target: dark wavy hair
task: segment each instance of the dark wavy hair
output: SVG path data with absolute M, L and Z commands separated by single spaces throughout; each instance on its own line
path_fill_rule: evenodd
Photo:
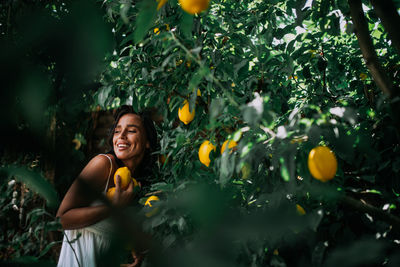
M 146 150 L 143 158 L 140 164 L 136 169 L 133 175 L 138 181 L 145 182 L 146 178 L 151 175 L 154 168 L 157 157 L 154 152 L 159 150 L 158 138 L 157 137 L 157 132 L 148 110 L 145 110 L 138 112 L 135 111 L 132 106 L 124 105 L 119 108 L 115 114 L 114 118 L 114 122 L 110 130 L 108 140 L 108 144 L 111 150 L 107 153 L 113 154 L 117 164 L 119 168 L 120 167 L 124 166 L 123 162 L 116 157 L 113 145 L 113 134 L 118 122 L 121 117 L 127 114 L 133 114 L 137 115 L 141 118 L 145 131 L 146 136 L 148 141 L 150 145 L 150 148 Z

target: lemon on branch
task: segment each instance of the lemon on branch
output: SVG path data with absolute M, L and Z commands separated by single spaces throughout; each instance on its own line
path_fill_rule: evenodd
M 179 0 L 179 2 L 181 6 L 182 9 L 186 12 L 193 15 L 201 12 L 206 10 L 208 8 L 210 0 Z
M 221 156 L 227 147 L 229 148 L 227 149 L 231 149 L 237 146 L 237 142 L 236 142 L 233 140 L 226 140 L 223 144 L 221 148 Z
M 317 146 L 310 151 L 308 158 L 308 167 L 311 174 L 314 178 L 323 182 L 326 182 L 330 180 L 335 176 L 337 169 L 337 162 L 336 158 L 334 154 L 328 147 L 324 146 Z
M 198 153 L 200 162 L 207 166 L 208 167 L 211 161 L 209 155 L 210 157 L 210 153 L 212 150 L 216 151 L 216 148 L 210 141 L 206 140 L 201 145 Z
M 164 4 L 168 1 L 166 0 L 155 0 L 158 2 L 157 9 L 158 10 L 164 5 L 166 5 Z
M 186 100 L 185 99 L 183 107 L 179 108 L 178 112 L 178 116 L 181 121 L 186 125 L 191 122 L 194 118 L 195 114 L 195 110 L 194 107 L 191 113 L 189 107 L 189 102 Z
M 159 201 L 159 198 L 157 196 L 153 195 L 153 196 L 148 197 L 146 201 L 145 202 L 144 206 L 147 206 L 151 208 L 152 207 L 152 203 L 157 202 L 155 201 Z M 150 217 L 154 215 L 158 212 L 158 207 L 155 208 L 150 211 L 146 213 L 145 214 L 146 217 Z

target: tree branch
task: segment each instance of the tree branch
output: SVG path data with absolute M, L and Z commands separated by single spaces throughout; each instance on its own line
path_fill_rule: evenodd
M 394 98 L 396 94 L 392 83 L 387 76 L 384 71 L 378 60 L 376 52 L 374 48 L 372 40 L 369 33 L 367 21 L 366 21 L 362 7 L 362 3 L 361 0 L 348 0 L 351 15 L 355 28 L 355 33 L 357 37 L 360 48 L 364 59 L 367 66 L 370 71 L 373 78 L 378 87 L 390 98 Z
M 375 207 L 371 205 L 360 201 L 348 196 L 343 196 L 340 200 L 341 203 L 346 207 L 359 211 L 363 213 L 367 213 L 373 217 L 381 220 L 384 221 L 392 226 L 395 231 L 399 234 L 400 234 L 400 218 L 384 211 Z
M 388 33 L 389 37 L 392 42 L 392 44 L 397 50 L 398 54 L 400 54 L 400 33 L 397 27 L 400 25 L 400 17 L 398 13 L 397 14 L 397 9 L 391 0 L 371 0 L 371 4 L 372 4 L 376 13 L 380 19 L 384 27 Z

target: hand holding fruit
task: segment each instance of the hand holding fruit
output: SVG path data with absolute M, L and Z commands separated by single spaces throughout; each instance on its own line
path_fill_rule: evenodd
M 116 175 L 115 181 L 116 181 L 115 185 L 116 185 L 114 189 L 112 188 L 111 187 L 107 193 L 107 195 L 114 206 L 118 207 L 122 207 L 127 205 L 132 201 L 134 194 L 134 186 L 133 181 L 130 181 L 127 188 L 126 189 L 122 188 L 122 180 L 120 176 Z M 110 193 L 110 198 L 109 196 L 109 192 L 112 191 L 115 193 Z
M 134 194 L 134 188 L 140 185 L 138 183 L 133 177 L 132 179 L 130 170 L 126 167 L 122 167 L 117 170 L 114 175 L 114 179 L 115 187 L 108 188 L 107 194 L 107 198 L 116 206 L 125 206 L 129 204 L 133 198 Z

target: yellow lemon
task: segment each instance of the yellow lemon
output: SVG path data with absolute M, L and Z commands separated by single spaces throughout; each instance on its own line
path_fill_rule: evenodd
M 296 209 L 298 213 L 298 214 L 303 215 L 307 214 L 306 213 L 303 207 L 298 204 L 296 204 Z
M 178 66 L 182 64 L 183 62 L 183 60 L 181 59 L 176 62 L 176 66 Z
M 132 180 L 134 188 L 138 186 L 139 186 L 137 181 L 132 176 L 131 178 L 131 173 L 128 167 L 120 167 L 122 168 L 118 168 L 114 175 L 114 182 L 116 185 L 116 177 L 118 174 L 121 178 L 121 188 L 125 190 L 128 186 L 131 179 Z
M 112 200 L 115 193 L 115 189 L 117 188 L 114 187 L 110 187 L 112 188 L 109 188 L 106 194 L 107 198 L 111 201 Z
M 210 141 L 206 140 L 201 145 L 198 153 L 200 162 L 207 166 L 208 167 L 210 163 L 210 159 L 209 155 L 212 150 L 216 151 L 216 148 Z
M 228 145 L 228 149 L 232 149 L 232 148 L 237 146 L 237 142 L 236 142 L 233 140 L 226 140 L 223 144 L 221 148 L 221 153 L 222 155 L 225 150 Z
M 202 95 L 200 89 L 197 89 L 197 96 L 201 96 Z
M 361 80 L 366 80 L 368 76 L 366 75 L 368 74 L 363 73 L 362 72 L 359 76 Z
M 158 2 L 157 9 L 158 10 L 164 5 L 166 5 L 164 4 L 168 1 L 166 0 L 155 0 Z
M 334 154 L 328 147 L 324 146 L 319 146 L 312 149 L 309 154 L 308 159 L 308 167 L 311 174 L 314 178 L 323 182 L 329 181 L 335 176 L 337 169 L 337 162 L 336 158 Z
M 189 107 L 189 103 L 186 99 L 182 108 L 179 108 L 178 112 L 178 116 L 181 121 L 185 124 L 187 125 L 188 124 L 194 119 L 195 115 L 195 109 L 193 108 L 192 112 L 190 112 Z
M 121 178 L 121 187 L 122 189 L 126 189 L 127 188 L 130 181 L 132 179 L 130 169 L 129 171 L 128 167 L 122 167 L 117 169 L 114 175 L 114 183 L 117 184 L 116 182 L 116 178 L 118 174 Z
M 152 206 L 151 202 L 154 201 L 159 201 L 159 198 L 156 196 L 154 195 L 149 197 L 148 196 L 147 200 L 146 200 L 144 205 L 147 206 L 152 207 Z
M 71 140 L 73 141 L 71 142 L 75 144 L 75 150 L 79 150 L 80 146 L 81 148 L 81 144 L 80 140 L 79 140 L 75 138 L 76 139 Z
M 159 201 L 159 198 L 157 196 L 153 195 L 153 196 L 148 197 L 144 205 L 147 206 L 152 207 L 152 204 L 151 203 L 155 201 Z M 150 217 L 156 214 L 158 211 L 159 210 L 157 206 L 156 208 L 155 208 L 150 211 L 146 213 L 145 214 L 146 217 Z
M 193 15 L 201 12 L 207 9 L 209 5 L 210 0 L 179 0 L 179 4 L 180 3 L 182 9 L 188 13 Z
M 154 28 L 154 30 L 153 30 L 156 35 L 158 35 L 160 33 L 160 29 L 158 28 Z

